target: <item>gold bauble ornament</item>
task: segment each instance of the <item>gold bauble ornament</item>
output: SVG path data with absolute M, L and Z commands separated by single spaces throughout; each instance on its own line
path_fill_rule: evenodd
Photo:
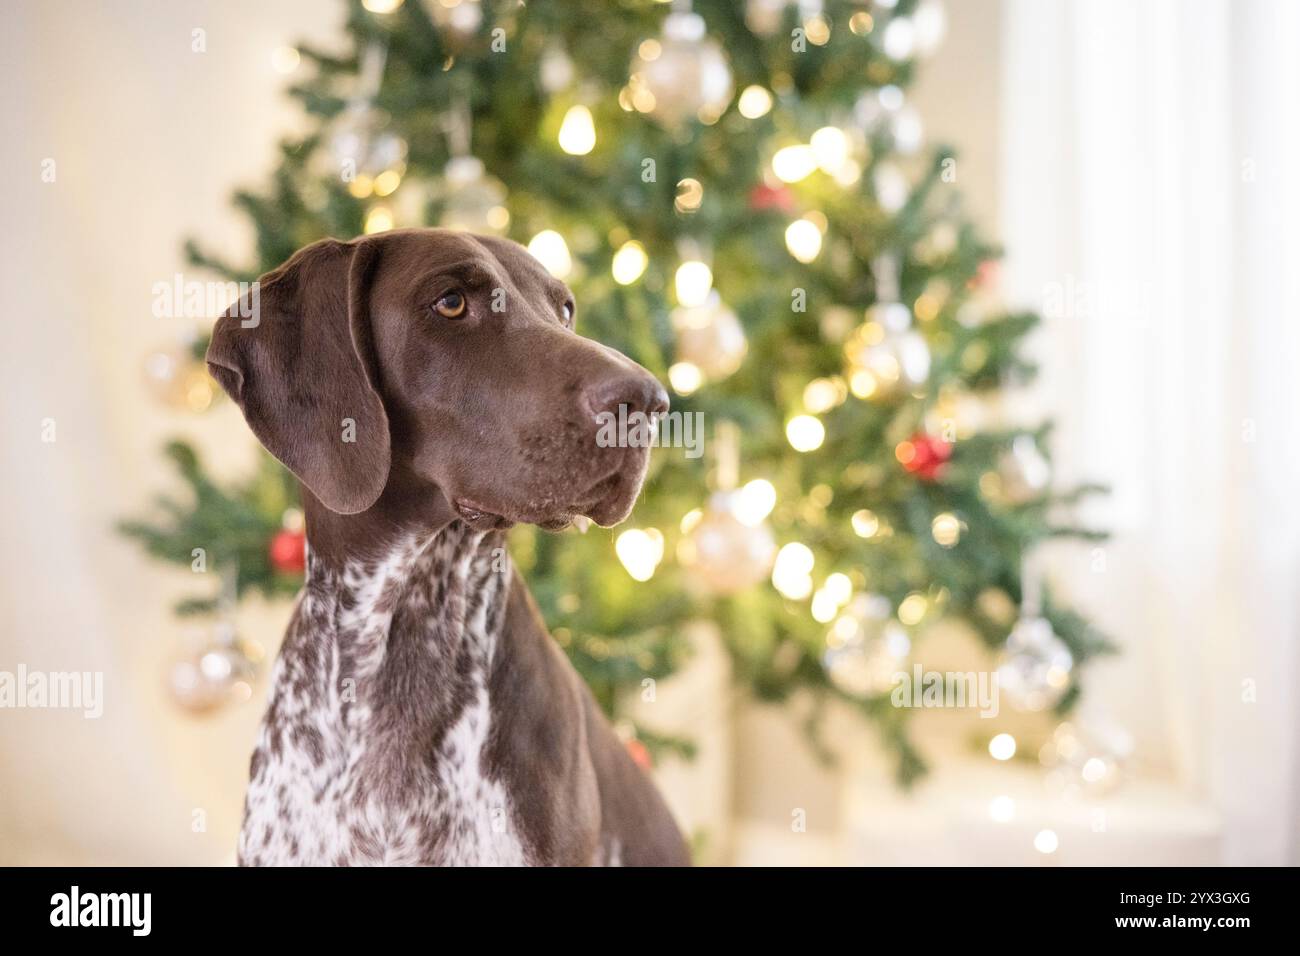
M 747 351 L 747 343 L 742 325 L 733 311 L 724 304 L 716 290 L 712 290 L 702 305 L 690 307 L 682 306 L 672 310 L 671 321 L 676 333 L 676 360 L 695 366 L 705 381 L 716 381 L 727 377 L 739 368 Z
M 143 374 L 146 386 L 152 396 L 163 404 L 173 409 L 197 412 L 205 411 L 211 406 L 218 393 L 201 356 L 197 354 L 194 341 L 190 339 L 173 346 L 159 348 L 146 356 L 143 365 Z
M 886 302 L 872 307 L 867 313 L 867 321 L 852 334 L 844 347 L 847 364 L 846 374 L 851 383 L 858 382 L 853 391 L 861 397 L 878 397 L 916 390 L 928 381 L 931 363 L 931 353 L 923 336 L 912 327 L 911 315 L 906 306 L 896 302 Z
M 487 174 L 483 164 L 476 156 L 458 156 L 449 161 L 444 170 L 441 194 L 442 212 L 439 222 L 442 227 L 478 233 L 502 234 L 509 223 L 509 215 L 506 208 L 507 190 L 501 181 Z
M 712 494 L 704 510 L 684 522 L 684 536 L 678 544 L 678 561 L 691 572 L 691 579 L 713 594 L 732 594 L 763 581 L 771 570 L 776 551 L 775 538 L 766 523 L 748 524 L 737 518 L 739 491 L 719 491 Z

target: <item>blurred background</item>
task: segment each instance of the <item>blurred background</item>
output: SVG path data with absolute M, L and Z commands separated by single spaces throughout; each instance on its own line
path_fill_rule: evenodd
M 1292 2 L 980 0 L 957 2 L 612 4 L 599 25 L 574 4 L 507 14 L 470 1 L 17 3 L 3 12 L 5 250 L 4 544 L 0 569 L 0 673 L 102 673 L 104 713 L 0 705 L 0 864 L 229 864 L 269 666 L 290 611 L 303 534 L 282 474 L 267 465 L 234 407 L 210 393 L 193 358 L 214 308 L 158 308 L 179 282 L 251 278 L 316 236 L 439 223 L 505 231 L 578 290 L 580 330 L 627 350 L 673 385 L 675 407 L 705 414 L 708 452 L 698 464 L 662 448 L 633 525 L 608 535 L 520 536 L 515 551 L 554 630 L 666 793 L 704 862 L 746 864 L 1163 865 L 1300 863 L 1299 513 L 1295 507 L 1300 185 L 1300 7 Z M 902 718 L 873 674 L 912 668 L 1004 675 L 1000 713 L 924 708 Z M 201 457 L 186 480 L 160 449 L 179 437 Z M 213 573 L 197 579 L 190 544 L 212 552 Z M 659 158 L 657 187 L 642 177 L 645 156 Z

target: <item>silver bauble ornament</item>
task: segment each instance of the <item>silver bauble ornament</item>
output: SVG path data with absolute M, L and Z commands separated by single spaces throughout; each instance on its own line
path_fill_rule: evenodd
M 894 685 L 896 675 L 905 668 L 911 648 L 911 642 L 904 628 L 893 617 L 889 601 L 880 595 L 862 594 L 856 596 L 833 623 L 827 635 L 828 648 L 823 657 L 823 665 L 832 683 L 844 693 L 860 698 L 874 697 L 890 691 Z
M 677 550 L 678 559 L 690 572 L 690 577 L 713 594 L 732 594 L 758 583 L 766 578 L 771 569 L 777 548 L 774 536 L 765 523 L 747 524 L 736 518 L 734 506 L 735 491 L 720 491 L 713 494 L 697 519 L 687 524 Z
M 1040 496 L 1048 490 L 1051 477 L 1050 464 L 1040 450 L 1034 437 L 1026 434 L 1014 438 L 1009 449 L 1003 454 L 999 462 L 998 472 L 1002 497 L 1013 503 L 1024 503 Z
M 1070 650 L 1055 634 L 1049 622 L 1042 617 L 1026 617 L 1017 623 L 1009 636 L 997 670 L 999 692 L 1007 695 L 1014 708 L 1023 711 L 1041 711 L 1054 706 L 1069 688 L 1074 661 Z
M 731 70 L 721 47 L 706 36 L 705 21 L 696 13 L 677 11 L 665 17 L 661 37 L 649 48 L 658 54 L 646 60 L 647 45 L 642 43 L 641 52 L 632 62 L 630 86 L 647 91 L 654 97 L 651 114 L 668 126 L 677 126 L 692 119 L 711 124 L 720 117 L 731 100 L 733 91 Z
M 880 303 L 868 310 L 866 323 L 854 332 L 845 346 L 849 377 L 861 370 L 869 373 L 874 382 L 873 395 L 888 395 L 900 391 L 913 391 L 928 382 L 932 355 L 923 336 L 912 327 L 911 315 L 906 306 L 896 302 Z
M 190 713 L 206 713 L 228 702 L 248 699 L 251 694 L 251 683 L 256 675 L 258 654 L 238 640 L 231 625 L 223 623 L 216 626 L 213 640 L 197 653 L 180 659 L 174 663 L 168 674 L 168 688 L 175 702 Z
M 450 160 L 444 168 L 442 194 L 443 207 L 439 224 L 446 228 L 481 233 L 502 233 L 509 224 L 509 215 L 506 208 L 507 190 L 503 183 L 486 173 L 483 163 L 474 156 L 459 156 Z
M 1116 789 L 1123 780 L 1133 749 L 1133 740 L 1128 732 L 1113 722 L 1086 718 L 1060 724 L 1050 739 L 1039 751 L 1040 762 L 1049 770 L 1049 782 L 1067 793 L 1081 793 L 1091 796 L 1102 796 Z
M 742 325 L 733 311 L 724 304 L 716 290 L 711 290 L 704 304 L 697 306 L 682 306 L 673 310 L 670 318 L 676 334 L 676 361 L 689 363 L 699 369 L 705 381 L 716 381 L 727 377 L 738 369 L 747 351 L 747 343 Z

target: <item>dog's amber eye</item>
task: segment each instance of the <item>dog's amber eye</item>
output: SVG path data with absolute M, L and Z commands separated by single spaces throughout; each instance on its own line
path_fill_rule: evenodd
M 441 315 L 448 318 L 457 318 L 463 315 L 466 309 L 466 301 L 464 296 L 457 292 L 449 292 L 440 297 L 435 304 L 434 308 Z

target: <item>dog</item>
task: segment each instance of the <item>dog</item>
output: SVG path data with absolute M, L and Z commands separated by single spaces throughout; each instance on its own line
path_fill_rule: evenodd
M 667 392 L 646 370 L 616 351 L 575 334 L 573 295 L 522 247 L 506 239 L 435 229 L 408 229 L 311 244 L 257 282 L 257 302 L 239 302 L 217 320 L 206 357 L 209 371 L 239 407 L 255 436 L 301 481 L 307 540 L 307 574 L 273 674 L 270 699 L 253 756 L 238 853 L 240 865 L 687 865 L 687 846 L 662 798 L 614 733 L 585 684 L 550 638 L 531 596 L 505 551 L 505 530 L 520 521 L 556 531 L 583 517 L 607 527 L 627 518 L 645 476 L 649 447 L 599 447 L 595 438 L 602 415 L 638 410 L 650 420 L 668 410 Z

